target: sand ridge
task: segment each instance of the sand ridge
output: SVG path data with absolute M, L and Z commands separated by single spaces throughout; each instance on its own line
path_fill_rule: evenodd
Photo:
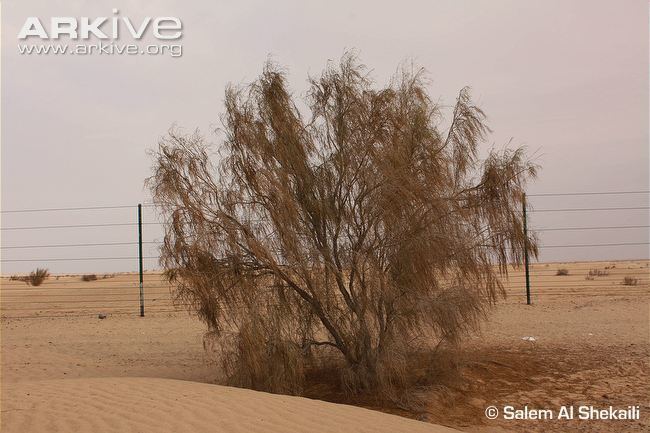
M 291 396 L 277 395 L 237 388 L 171 379 L 121 378 L 56 379 L 13 383 L 3 388 L 2 431 L 7 433 L 56 432 L 118 432 L 122 433 L 151 432 L 201 432 L 222 433 L 266 432 L 270 433 L 291 432 L 316 432 L 320 433 L 349 432 L 375 432 L 452 433 L 456 430 L 361 408 Z

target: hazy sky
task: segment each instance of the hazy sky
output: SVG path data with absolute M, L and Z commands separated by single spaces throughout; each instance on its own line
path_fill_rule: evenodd
M 2 273 L 20 272 L 45 265 L 55 272 L 135 270 L 135 260 L 62 261 L 46 262 L 46 258 L 132 257 L 136 254 L 135 246 L 12 249 L 7 247 L 79 243 L 132 242 L 137 238 L 134 226 L 29 230 L 6 230 L 13 227 L 135 222 L 135 208 L 71 212 L 5 213 L 9 210 L 77 206 L 132 205 L 149 200 L 142 181 L 150 174 L 151 159 L 146 154 L 173 123 L 189 130 L 199 127 L 205 134 L 218 124 L 226 84 L 254 80 L 268 56 L 287 67 L 295 95 L 304 95 L 307 74 L 319 74 L 328 59 L 338 59 L 346 49 L 355 48 L 382 85 L 402 61 L 412 59 L 430 72 L 432 95 L 451 105 L 460 87 L 471 85 L 475 99 L 487 113 L 493 132 L 485 146 L 527 145 L 543 169 L 529 193 L 648 190 L 648 1 L 520 1 L 311 1 L 159 1 L 3 0 L 2 5 L 2 260 L 26 259 L 34 262 L 2 262 Z M 19 55 L 17 34 L 28 16 L 39 16 L 46 24 L 51 16 L 112 16 L 113 7 L 136 22 L 146 16 L 177 16 L 183 21 L 183 57 L 95 55 L 85 56 Z M 648 257 L 648 245 L 615 247 L 557 248 L 553 245 L 648 242 L 648 228 L 629 230 L 539 232 L 544 244 L 541 260 Z M 533 228 L 648 225 L 648 210 L 584 212 L 540 212 L 532 215 Z M 530 198 L 536 209 L 648 206 L 648 195 Z M 144 237 L 148 242 L 161 237 L 158 225 L 146 225 Z M 153 214 L 146 208 L 145 221 L 152 222 Z M 148 255 L 155 255 L 154 245 L 147 245 Z M 147 268 L 155 267 L 156 260 L 148 259 Z

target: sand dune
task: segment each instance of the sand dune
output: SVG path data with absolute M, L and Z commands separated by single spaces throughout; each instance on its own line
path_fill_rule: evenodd
M 203 432 L 219 433 L 256 432 L 276 433 L 283 432 L 407 432 L 451 433 L 457 430 L 355 407 L 296 397 L 269 394 L 242 389 L 179 380 L 148 378 L 93 378 L 18 382 L 3 388 L 2 431 L 6 433 L 77 432 L 122 432 L 162 433 Z

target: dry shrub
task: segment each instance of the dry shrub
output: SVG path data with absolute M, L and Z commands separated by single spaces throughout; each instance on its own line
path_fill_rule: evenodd
M 302 389 L 306 357 L 303 353 L 302 348 L 294 343 L 297 339 L 285 334 L 292 331 L 277 311 L 266 311 L 266 316 L 253 315 L 241 321 L 238 332 L 232 334 L 218 343 L 224 347 L 222 362 L 231 384 L 257 390 L 272 390 L 278 393 L 300 393 Z M 264 311 L 264 307 L 260 307 L 260 311 Z
M 561 268 L 556 271 L 556 276 L 568 276 L 569 274 L 569 270 L 565 268 Z
M 461 376 L 462 356 L 457 347 L 445 347 L 435 351 L 428 350 L 419 352 L 412 352 L 409 356 L 407 362 L 408 373 L 400 387 L 395 387 L 388 390 L 384 389 L 382 393 L 350 393 L 340 372 L 346 368 L 345 363 L 340 358 L 326 357 L 320 357 L 307 364 L 305 372 L 306 384 L 303 395 L 312 398 L 340 403 L 372 407 L 380 406 L 384 409 L 390 411 L 394 409 L 411 413 L 426 411 L 426 407 L 431 407 L 431 396 L 443 397 L 453 390 L 463 386 L 464 380 Z
M 48 269 L 37 268 L 35 271 L 30 272 L 29 276 L 26 279 L 27 284 L 34 286 L 39 286 L 49 277 L 49 273 Z
M 625 276 L 623 280 L 623 285 L 630 286 L 634 286 L 638 285 L 638 279 L 634 277 L 629 276 Z
M 608 270 L 592 269 L 591 269 L 588 274 L 589 276 L 594 277 L 599 276 L 597 277 L 603 276 L 607 276 L 609 275 L 609 271 Z M 607 266 L 606 269 L 608 269 Z
M 97 275 L 93 274 L 84 274 L 86 275 L 82 275 L 81 280 L 85 282 L 95 281 L 99 278 L 97 278 Z
M 428 94 L 422 70 L 401 69 L 387 86 L 378 88 L 352 55 L 345 55 L 339 66 L 330 64 L 319 78 L 310 79 L 306 114 L 299 111 L 280 69 L 269 62 L 258 80 L 245 87 L 229 87 L 225 94 L 224 143 L 212 149 L 197 132 L 187 135 L 171 130 L 154 153 L 154 173 L 148 182 L 165 219 L 161 263 L 180 303 L 188 304 L 208 326 L 213 346 L 217 347 L 231 383 L 256 389 L 287 393 L 302 393 L 307 369 L 318 363 L 339 362 L 341 386 L 351 392 L 370 391 L 389 396 L 410 385 L 409 356 L 430 351 L 441 342 L 457 342 L 464 334 L 477 328 L 489 308 L 504 292 L 500 279 L 510 264 L 521 264 L 526 250 L 536 257 L 536 240 L 524 236 L 520 209 L 526 180 L 536 175 L 536 167 L 527 160 L 523 149 L 492 151 L 481 161 L 478 148 L 488 130 L 483 112 L 472 103 L 468 88 L 461 89 L 448 127 L 441 126 L 441 109 Z

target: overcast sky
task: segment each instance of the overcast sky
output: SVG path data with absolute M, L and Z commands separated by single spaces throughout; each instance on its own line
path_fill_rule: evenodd
M 432 95 L 451 105 L 460 87 L 471 85 L 475 99 L 486 112 L 493 132 L 484 146 L 527 145 L 543 169 L 529 193 L 648 190 L 648 1 L 545 1 L 497 0 L 473 1 L 247 1 L 3 0 L 2 5 L 2 260 L 37 260 L 1 263 L 4 274 L 45 266 L 56 272 L 136 270 L 135 260 L 45 261 L 50 258 L 135 257 L 135 246 L 14 249 L 7 247 L 80 243 L 131 242 L 137 240 L 134 226 L 27 230 L 6 230 L 14 227 L 135 222 L 135 208 L 91 211 L 6 213 L 16 209 L 137 204 L 148 200 L 143 182 L 150 172 L 151 161 L 146 153 L 173 124 L 209 134 L 222 112 L 225 85 L 254 80 L 269 55 L 287 68 L 295 95 L 304 95 L 307 74 L 319 74 L 328 59 L 338 59 L 345 50 L 354 48 L 382 85 L 402 61 L 411 59 L 429 71 Z M 38 16 L 47 25 L 51 16 L 111 17 L 113 7 L 136 22 L 146 16 L 177 16 L 183 21 L 183 56 L 19 55 L 17 34 L 28 16 Z M 543 243 L 542 260 L 647 258 L 649 245 L 556 249 L 555 245 L 648 242 L 648 228 L 610 230 L 539 232 Z M 576 212 L 539 212 L 532 215 L 533 228 L 648 225 L 648 210 Z M 535 209 L 614 207 L 648 207 L 648 195 L 530 197 Z M 146 242 L 161 238 L 159 226 L 147 224 L 144 235 Z M 144 221 L 153 222 L 152 209 L 146 209 Z M 147 259 L 146 268 L 155 268 L 156 259 Z M 155 255 L 154 245 L 147 244 L 147 255 Z

